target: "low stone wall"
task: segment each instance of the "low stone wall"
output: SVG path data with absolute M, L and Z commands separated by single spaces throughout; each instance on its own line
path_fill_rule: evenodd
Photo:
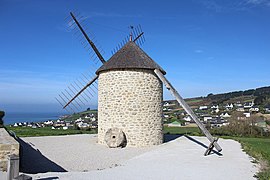
M 4 128 L 0 128 L 0 171 L 7 171 L 8 161 L 8 157 L 13 154 L 19 156 L 19 144 L 14 138 L 10 136 L 6 130 Z

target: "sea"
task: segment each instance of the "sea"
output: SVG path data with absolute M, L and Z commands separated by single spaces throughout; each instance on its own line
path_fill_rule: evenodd
M 3 119 L 5 125 L 10 125 L 15 123 L 24 122 L 41 122 L 49 120 L 56 120 L 60 118 L 63 114 L 59 112 L 43 112 L 39 113 L 35 112 L 6 112 L 6 113 Z

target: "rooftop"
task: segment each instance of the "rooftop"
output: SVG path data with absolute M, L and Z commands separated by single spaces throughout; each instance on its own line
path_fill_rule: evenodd
M 117 69 L 150 69 L 154 70 L 155 69 L 159 69 L 164 74 L 166 74 L 166 72 L 152 59 L 139 47 L 132 41 L 130 41 L 126 44 L 118 51 L 105 63 L 96 71 L 96 74 L 98 74 L 102 71 L 112 70 Z

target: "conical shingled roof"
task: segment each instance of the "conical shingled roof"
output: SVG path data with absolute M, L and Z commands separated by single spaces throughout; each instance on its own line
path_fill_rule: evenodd
M 96 71 L 96 74 L 98 74 L 102 71 L 104 71 L 116 69 L 150 69 L 154 70 L 155 69 L 159 69 L 165 76 L 166 72 L 153 60 L 139 47 L 132 41 L 130 41 L 126 44 L 118 51 L 105 63 Z

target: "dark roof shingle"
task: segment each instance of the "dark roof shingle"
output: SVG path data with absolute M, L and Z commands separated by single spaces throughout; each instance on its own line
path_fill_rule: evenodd
M 96 71 L 96 74 L 98 74 L 102 71 L 117 69 L 158 69 L 164 74 L 166 74 L 166 72 L 153 60 L 139 47 L 133 42 L 131 41 L 126 44 L 118 51 L 105 63 Z

